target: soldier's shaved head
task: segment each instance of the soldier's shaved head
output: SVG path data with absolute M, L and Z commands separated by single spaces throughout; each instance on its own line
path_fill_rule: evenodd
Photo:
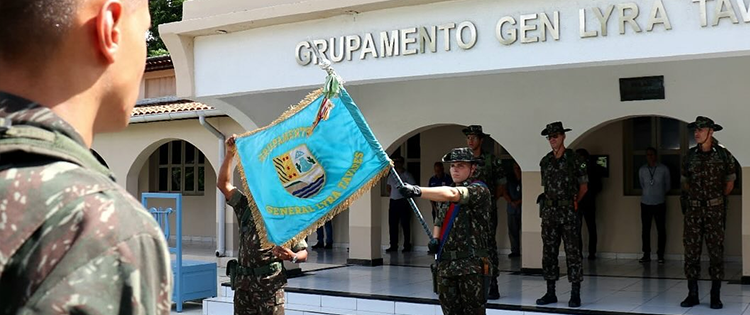
M 53 52 L 65 38 L 73 26 L 78 11 L 85 4 L 89 2 L 98 2 L 102 0 L 0 0 L 0 58 L 8 62 L 29 62 L 44 63 L 46 57 Z M 122 0 L 126 7 L 132 8 L 137 7 L 138 3 L 147 0 Z
M 35 102 L 49 108 L 75 128 L 90 147 L 94 134 L 120 130 L 126 127 L 137 98 L 144 70 L 147 52 L 145 36 L 150 26 L 149 2 L 145 0 L 0 0 L 0 74 L 0 91 L 16 95 Z
M 55 47 L 71 27 L 73 18 L 79 2 L 84 0 L 1 0 L 0 5 L 0 58 L 15 61 L 35 51 L 37 55 L 42 55 Z

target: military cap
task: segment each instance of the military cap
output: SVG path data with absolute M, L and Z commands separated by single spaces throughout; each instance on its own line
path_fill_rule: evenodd
M 545 128 L 541 132 L 541 136 L 545 136 L 556 133 L 564 133 L 572 130 L 571 129 L 565 128 L 564 129 L 562 122 L 557 121 L 559 122 L 555 122 L 547 124 Z
M 475 158 L 471 149 L 467 147 L 463 147 L 459 148 L 454 148 L 443 157 L 441 161 L 449 163 L 452 162 L 459 162 L 480 163 L 482 159 Z
M 485 137 L 489 137 L 491 135 L 483 133 L 482 126 L 480 125 L 470 125 L 462 130 L 463 133 L 468 136 L 469 135 L 477 135 L 483 138 Z
M 702 128 L 710 128 L 714 130 L 715 131 L 719 131 L 723 129 L 724 128 L 720 125 L 716 124 L 713 120 L 707 117 L 703 116 L 698 116 L 694 122 L 688 124 L 687 126 L 689 129 Z

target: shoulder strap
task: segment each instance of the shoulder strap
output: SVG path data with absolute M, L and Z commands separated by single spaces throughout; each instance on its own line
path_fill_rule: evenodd
M 110 170 L 104 166 L 95 158 L 91 152 L 70 138 L 58 132 L 49 131 L 38 127 L 27 125 L 14 126 L 4 128 L 4 131 L 0 131 L 0 153 L 6 153 L 16 151 L 22 151 L 31 154 L 50 156 L 56 159 L 72 162 L 81 166 L 101 173 L 113 179 L 114 177 Z

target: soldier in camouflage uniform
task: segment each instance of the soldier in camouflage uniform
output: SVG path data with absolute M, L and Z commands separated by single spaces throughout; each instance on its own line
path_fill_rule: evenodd
M 149 213 L 116 182 L 112 173 L 89 152 L 95 134 L 120 130 L 126 127 L 137 98 L 146 58 L 146 45 L 142 36 L 149 28 L 148 1 L 89 0 L 85 1 L 2 0 L 0 6 L 0 162 L 0 314 L 170 314 L 172 281 L 169 255 L 163 233 Z
M 698 285 L 698 280 L 700 276 L 700 259 L 702 247 L 702 242 L 704 238 L 710 259 L 709 273 L 712 280 L 710 307 L 715 310 L 723 307 L 720 297 L 720 288 L 724 275 L 724 267 L 723 263 L 726 211 L 726 197 L 732 191 L 736 177 L 736 163 L 730 152 L 713 140 L 713 133 L 724 129 L 707 117 L 699 116 L 695 122 L 688 124 L 688 128 L 693 129 L 697 146 L 690 149 L 684 158 L 681 173 L 681 181 L 688 199 L 684 222 L 685 273 L 688 280 L 689 295 L 680 305 L 684 307 L 690 307 L 699 304 Z
M 434 238 L 429 243 L 430 250 L 437 252 L 437 290 L 443 313 L 447 315 L 470 314 L 485 314 L 486 297 L 489 267 L 487 234 L 491 231 L 486 223 L 490 218 L 489 211 L 491 194 L 486 185 L 475 178 L 477 166 L 481 161 L 474 158 L 470 148 L 456 148 L 443 157 L 443 162 L 451 163 L 450 172 L 454 183 L 453 187 L 422 187 L 406 184 L 398 189 L 404 197 L 421 197 L 432 201 L 450 203 L 449 207 L 439 211 L 435 222 L 443 223 L 434 227 L 433 234 Z
M 229 205 L 233 207 L 240 226 L 239 260 L 231 262 L 227 269 L 233 273 L 232 286 L 235 291 L 234 298 L 234 313 L 238 315 L 279 315 L 284 314 L 284 305 L 285 301 L 283 288 L 287 282 L 286 276 L 282 269 L 282 261 L 303 262 L 307 259 L 307 243 L 303 240 L 288 249 L 280 246 L 263 248 L 249 209 L 247 197 L 231 184 L 232 161 L 236 155 L 235 144 L 236 134 L 226 140 L 227 152 L 218 176 L 217 186 L 227 198 Z
M 493 154 L 482 150 L 482 146 L 484 139 L 489 137 L 489 134 L 483 133 L 482 126 L 476 125 L 471 125 L 461 131 L 467 136 L 467 145 L 472 151 L 475 158 L 480 160 L 484 163 L 478 166 L 477 171 L 476 178 L 487 185 L 491 194 L 491 207 L 489 224 L 490 226 L 490 232 L 488 235 L 488 242 L 490 257 L 492 263 L 491 270 L 493 276 L 491 280 L 490 289 L 488 299 L 494 300 L 500 298 L 497 281 L 499 261 L 496 238 L 498 221 L 498 215 L 497 200 L 505 194 L 506 177 L 500 159 Z
M 570 149 L 566 149 L 564 144 L 565 133 L 571 129 L 565 129 L 561 122 L 554 122 L 547 125 L 541 134 L 548 138 L 552 151 L 541 160 L 540 165 L 544 193 L 541 201 L 542 209 L 540 214 L 542 221 L 543 259 L 542 263 L 544 277 L 547 282 L 547 293 L 535 302 L 539 305 L 544 305 L 557 302 L 555 290 L 555 284 L 559 277 L 558 257 L 561 238 L 564 242 L 567 263 L 568 279 L 572 284 L 571 296 L 568 304 L 571 308 L 581 306 L 580 293 L 580 284 L 583 280 L 582 269 L 582 254 L 580 246 L 580 227 L 577 215 L 577 204 L 586 193 L 588 180 L 586 170 L 586 162 Z

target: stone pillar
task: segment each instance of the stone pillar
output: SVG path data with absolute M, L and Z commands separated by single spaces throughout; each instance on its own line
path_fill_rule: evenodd
M 522 177 L 523 187 L 522 186 L 523 205 L 521 235 L 522 261 L 522 272 L 526 273 L 537 274 L 541 274 L 542 260 L 541 221 L 539 214 L 539 209 L 536 203 L 537 196 L 543 191 L 541 184 L 541 176 L 539 171 L 528 171 L 522 173 Z
M 227 205 L 226 208 L 225 231 L 225 235 L 226 257 L 237 257 L 238 255 L 240 238 L 239 237 L 239 231 L 240 227 L 235 215 L 234 210 L 231 206 Z
M 742 214 L 741 218 L 742 222 L 742 277 L 741 279 L 743 284 L 750 284 L 750 198 L 744 198 L 744 196 L 750 196 L 750 183 L 745 182 L 742 186 Z M 750 174 L 750 167 L 742 167 L 742 174 Z
M 369 266 L 375 266 L 382 265 L 383 261 L 381 251 L 381 203 L 379 193 L 376 185 L 371 191 L 361 196 L 358 200 L 351 204 L 349 218 L 349 257 L 346 263 Z

